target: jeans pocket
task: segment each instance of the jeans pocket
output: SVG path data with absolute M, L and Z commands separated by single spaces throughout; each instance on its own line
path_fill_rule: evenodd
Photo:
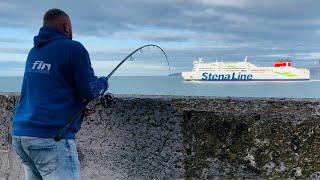
M 55 145 L 39 145 L 35 146 L 29 146 L 29 154 L 35 164 L 41 175 L 46 175 L 56 170 L 58 166 L 57 164 L 58 162 L 57 146 Z

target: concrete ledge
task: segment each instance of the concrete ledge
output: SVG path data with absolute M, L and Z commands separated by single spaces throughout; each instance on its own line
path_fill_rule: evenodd
M 81 163 L 82 179 L 176 179 L 181 178 L 186 179 L 199 178 L 204 179 L 217 177 L 228 178 L 320 178 L 320 155 L 318 151 L 320 147 L 320 99 L 229 98 L 201 97 L 149 96 L 122 95 L 116 97 L 114 104 L 109 108 L 97 106 L 96 111 L 92 116 L 84 120 L 82 130 L 78 133 L 77 140 L 79 156 Z M 23 171 L 10 146 L 11 141 L 9 131 L 17 95 L 12 94 L 7 96 L 0 95 L 0 179 L 17 179 L 22 177 Z

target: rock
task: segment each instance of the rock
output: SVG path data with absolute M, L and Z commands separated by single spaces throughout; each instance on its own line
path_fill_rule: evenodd
M 153 96 L 134 96 L 123 95 L 116 96 L 113 106 L 109 108 L 98 106 L 95 113 L 90 117 L 84 120 L 82 129 L 77 136 L 77 143 L 81 168 L 81 179 L 238 179 L 288 179 L 292 178 L 307 179 L 318 179 L 320 166 L 319 162 L 320 136 L 320 103 L 318 99 L 235 98 L 195 97 Z M 21 179 L 23 173 L 20 162 L 10 147 L 10 129 L 13 112 L 18 96 L 12 94 L 4 96 L 0 94 L 0 179 Z M 93 106 L 95 102 L 89 105 Z

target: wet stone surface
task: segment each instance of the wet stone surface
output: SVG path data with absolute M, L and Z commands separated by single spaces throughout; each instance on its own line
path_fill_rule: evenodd
M 203 179 L 227 179 L 225 178 L 252 179 L 260 178 L 265 179 L 283 178 L 304 179 L 320 179 L 319 153 L 320 145 L 320 99 L 312 99 L 234 98 L 153 96 L 144 96 L 124 95 L 117 96 L 112 106 L 108 108 L 97 106 L 94 114 L 84 120 L 81 131 L 77 135 L 77 144 L 81 168 L 82 179 Z M 10 147 L 10 126 L 15 104 L 18 96 L 12 94 L 8 96 L 0 95 L 0 179 L 22 179 L 21 165 Z
M 320 170 L 319 162 L 320 160 L 318 150 L 320 146 L 320 134 L 319 133 L 320 117 L 310 117 L 309 121 L 298 122 L 287 119 L 282 119 L 280 115 L 276 120 L 271 120 L 259 118 L 259 115 L 245 114 L 242 115 L 206 112 L 186 111 L 184 117 L 185 123 L 183 123 L 184 145 L 186 152 L 185 161 L 186 177 L 190 177 L 208 178 L 217 176 L 227 178 L 241 177 L 246 178 L 309 178 L 315 172 Z
M 85 137 L 87 139 L 79 139 L 79 151 L 84 155 L 83 159 L 86 163 L 82 165 L 85 171 L 92 171 L 95 163 L 108 164 L 108 169 L 104 170 L 104 175 L 117 179 L 146 179 L 164 177 L 183 177 L 182 160 L 182 136 L 180 126 L 179 116 L 167 103 L 160 100 L 144 99 L 117 99 L 112 107 L 106 109 L 98 107 L 95 114 L 84 121 L 83 128 L 78 136 Z M 95 161 L 86 161 L 88 152 L 93 154 L 97 154 L 100 158 Z M 97 172 L 102 167 L 98 167 Z

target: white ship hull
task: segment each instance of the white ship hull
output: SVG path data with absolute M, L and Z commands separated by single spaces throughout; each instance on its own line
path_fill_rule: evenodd
M 216 63 L 205 63 L 201 60 L 194 62 L 194 66 L 193 71 L 187 72 L 183 72 L 182 75 L 183 79 L 188 80 L 213 81 L 289 81 L 310 80 L 310 72 L 308 69 L 300 68 L 296 68 L 291 66 L 277 67 L 258 67 L 252 64 L 245 61 L 244 62 L 232 63 L 214 62 Z

